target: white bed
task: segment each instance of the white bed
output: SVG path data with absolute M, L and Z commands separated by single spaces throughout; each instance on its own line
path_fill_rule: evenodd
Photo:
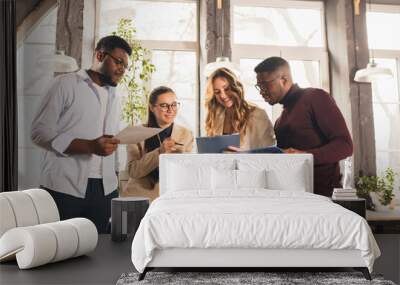
M 339 267 L 363 268 L 364 275 L 368 278 L 375 259 L 381 254 L 367 223 L 362 217 L 332 202 L 328 198 L 312 194 L 313 168 L 312 155 L 240 154 L 181 154 L 179 155 L 162 155 L 160 159 L 160 197 L 153 202 L 142 221 L 132 243 L 132 262 L 143 278 L 147 270 L 156 267 Z

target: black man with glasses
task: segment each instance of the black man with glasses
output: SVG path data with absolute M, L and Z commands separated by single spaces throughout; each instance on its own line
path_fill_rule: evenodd
M 170 87 L 161 86 L 154 89 L 149 95 L 148 114 L 148 118 L 147 123 L 143 126 L 162 128 L 163 130 L 157 135 L 137 144 L 132 144 L 127 146 L 127 170 L 129 177 L 128 182 L 119 195 L 126 196 L 147 197 L 152 201 L 159 196 L 159 155 L 165 153 L 176 153 L 191 152 L 194 138 L 192 132 L 188 129 L 174 122 L 179 110 L 180 104 L 177 100 L 175 92 Z
M 116 151 L 119 141 L 111 137 L 119 131 L 119 104 L 115 89 L 128 67 L 128 59 L 132 52 L 131 48 L 125 40 L 116 36 L 108 36 L 99 40 L 95 49 L 95 53 L 92 65 L 89 69 L 57 76 L 39 108 L 32 124 L 32 130 L 31 137 L 33 142 L 45 150 L 41 168 L 40 186 L 51 194 L 57 205 L 62 220 L 77 217 L 84 217 L 89 219 L 96 225 L 98 232 L 103 233 L 107 232 L 107 224 L 110 216 L 111 208 L 110 203 L 111 199 L 118 196 L 118 180 L 116 172 L 118 172 Z
M 266 102 L 272 105 L 279 103 L 283 105 L 282 113 L 275 123 L 274 127 L 278 147 L 284 149 L 286 153 L 311 153 L 314 157 L 314 193 L 331 197 L 334 187 L 340 187 L 340 176 L 339 161 L 352 155 L 353 149 L 352 140 L 343 116 L 332 96 L 323 90 L 314 88 L 301 88 L 293 82 L 289 64 L 285 59 L 278 57 L 270 57 L 256 66 L 257 82 L 256 87 Z

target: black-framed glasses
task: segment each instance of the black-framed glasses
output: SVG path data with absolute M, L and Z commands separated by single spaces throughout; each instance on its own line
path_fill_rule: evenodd
M 155 106 L 159 106 L 160 108 L 163 112 L 167 112 L 170 108 L 173 111 L 177 111 L 179 109 L 180 105 L 180 103 L 178 102 L 174 102 L 170 104 L 166 103 L 162 103 L 154 105 Z
M 108 52 L 104 52 L 104 54 L 110 56 L 113 60 L 115 64 L 122 67 L 126 70 L 129 70 L 130 68 L 130 66 L 129 65 L 124 63 L 124 61 L 120 59 L 115 57 L 109 53 Z
M 267 90 L 269 86 L 270 83 L 278 79 L 281 79 L 282 77 L 283 76 L 279 76 L 275 78 L 267 81 L 263 81 L 254 85 L 254 87 L 255 87 L 257 91 L 262 92 Z

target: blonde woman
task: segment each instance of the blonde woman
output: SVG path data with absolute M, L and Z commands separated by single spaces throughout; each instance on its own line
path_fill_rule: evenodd
M 150 198 L 151 201 L 159 196 L 159 173 L 158 169 L 159 163 L 159 155 L 164 153 L 191 152 L 193 144 L 193 136 L 190 130 L 189 130 L 173 122 L 178 112 L 179 103 L 173 90 L 167 87 L 161 86 L 152 91 L 149 96 L 148 119 L 146 126 L 163 128 L 163 131 L 157 135 L 137 144 L 132 144 L 127 146 L 127 169 L 129 176 L 129 181 L 120 196 L 142 196 Z
M 213 136 L 227 134 L 240 133 L 240 147 L 243 149 L 251 149 L 267 147 L 275 144 L 275 139 L 273 127 L 271 122 L 264 110 L 246 101 L 244 97 L 244 91 L 242 83 L 238 80 L 234 73 L 228 69 L 224 68 L 217 69 L 209 78 L 207 84 L 206 105 L 207 113 L 205 130 L 208 136 Z

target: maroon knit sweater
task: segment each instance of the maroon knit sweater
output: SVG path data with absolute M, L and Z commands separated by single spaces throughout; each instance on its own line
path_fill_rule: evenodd
M 293 148 L 305 151 L 314 155 L 314 193 L 326 196 L 331 196 L 334 187 L 340 187 L 340 182 L 341 176 L 338 162 L 343 159 L 352 155 L 353 147 L 352 140 L 343 117 L 333 98 L 326 91 L 319 89 L 309 88 L 303 89 L 294 84 L 289 91 L 279 103 L 283 105 L 283 111 L 281 115 L 277 120 L 274 127 L 277 140 L 278 147 L 283 148 Z

